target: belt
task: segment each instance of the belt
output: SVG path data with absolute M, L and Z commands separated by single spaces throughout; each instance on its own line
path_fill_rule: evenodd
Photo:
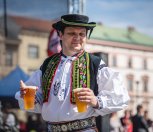
M 95 128 L 96 128 L 96 121 L 95 117 L 89 117 L 89 118 L 77 120 L 65 122 L 47 122 L 48 126 L 48 132 L 75 132 L 88 129 Z

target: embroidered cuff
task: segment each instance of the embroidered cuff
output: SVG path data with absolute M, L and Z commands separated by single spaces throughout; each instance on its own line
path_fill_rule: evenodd
M 94 109 L 98 109 L 99 110 L 103 108 L 103 103 L 101 98 L 99 97 L 97 97 L 98 105 L 98 107 L 93 107 Z

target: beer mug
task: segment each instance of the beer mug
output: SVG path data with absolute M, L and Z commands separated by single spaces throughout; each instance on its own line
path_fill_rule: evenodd
M 37 87 L 35 86 L 27 86 L 25 91 L 26 91 L 25 95 L 24 96 L 24 109 L 27 110 L 33 110 L 35 106 L 35 99 L 36 91 Z
M 73 90 L 74 92 L 76 104 L 78 111 L 79 112 L 86 112 L 87 110 L 87 103 L 80 101 L 78 97 L 78 94 L 77 93 L 83 88 L 77 88 Z

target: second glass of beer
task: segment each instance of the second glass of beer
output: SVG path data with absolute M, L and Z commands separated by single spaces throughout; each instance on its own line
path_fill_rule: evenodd
M 79 113 L 80 112 L 86 112 L 87 110 L 87 103 L 80 101 L 78 97 L 78 94 L 77 93 L 83 88 L 78 88 L 74 89 L 75 98 L 76 104 L 76 105 Z

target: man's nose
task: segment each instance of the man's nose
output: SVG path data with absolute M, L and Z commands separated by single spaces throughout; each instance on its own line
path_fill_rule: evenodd
M 75 34 L 74 37 L 75 40 L 79 40 L 80 39 L 80 35 L 79 34 Z

